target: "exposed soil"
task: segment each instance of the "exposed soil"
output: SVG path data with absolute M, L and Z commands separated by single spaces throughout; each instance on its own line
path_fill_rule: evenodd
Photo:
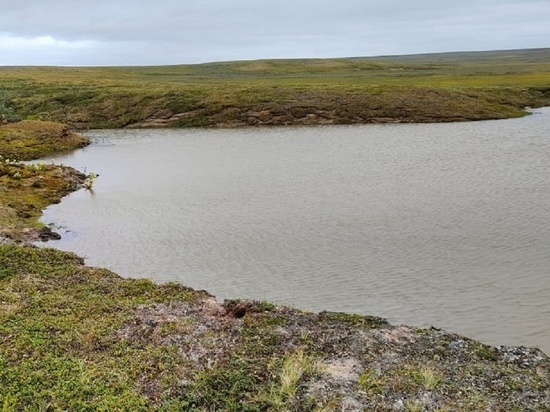
M 344 124 L 397 123 L 420 123 L 447 122 L 501 119 L 522 115 L 522 110 L 525 105 L 538 102 L 535 90 L 520 97 L 505 99 L 500 102 L 488 102 L 490 97 L 457 91 L 418 88 L 413 90 L 385 92 L 380 94 L 328 92 L 297 92 L 279 101 L 254 105 L 199 105 L 186 111 L 175 113 L 169 110 L 155 110 L 145 119 L 123 125 L 127 127 L 171 127 L 194 126 L 231 128 L 253 126 L 323 125 Z

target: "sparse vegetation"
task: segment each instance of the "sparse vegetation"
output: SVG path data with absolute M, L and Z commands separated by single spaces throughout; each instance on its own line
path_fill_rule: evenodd
M 83 187 L 87 190 L 93 190 L 94 183 L 98 175 L 94 172 L 90 172 L 87 176 L 83 184 Z

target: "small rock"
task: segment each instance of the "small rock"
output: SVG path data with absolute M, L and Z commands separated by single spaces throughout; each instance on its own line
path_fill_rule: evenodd
M 45 226 L 40 231 L 38 235 L 39 239 L 44 242 L 50 240 L 57 240 L 61 239 L 61 234 L 60 236 L 57 232 L 53 232 L 49 227 Z

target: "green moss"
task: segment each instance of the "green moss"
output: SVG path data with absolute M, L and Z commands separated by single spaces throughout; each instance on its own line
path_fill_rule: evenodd
M 70 253 L 58 251 L 54 249 L 44 249 L 21 247 L 9 245 L 0 245 L 0 280 L 6 280 L 19 274 L 23 273 L 34 276 L 41 277 L 57 277 L 70 274 L 78 267 L 82 265 L 82 259 L 75 255 Z
M 346 324 L 357 327 L 374 328 L 380 327 L 388 324 L 386 320 L 378 317 L 374 317 L 355 314 L 351 314 L 340 312 L 321 312 L 319 315 L 320 320 L 327 323 L 332 322 L 342 324 Z
M 0 126 L 0 155 L 3 159 L 18 160 L 27 160 L 34 159 L 58 152 L 65 151 L 85 146 L 90 142 L 81 136 L 71 131 L 67 126 L 58 123 L 33 120 L 28 120 L 17 123 Z
M 495 348 L 485 345 L 476 343 L 474 349 L 474 354 L 481 359 L 485 360 L 489 360 L 492 361 L 497 360 L 498 356 L 496 351 Z
M 84 267 L 80 259 L 73 254 L 52 250 L 3 244 L 0 248 L 0 291 L 0 334 L 2 341 L 0 348 L 0 404 L 9 398 L 21 409 L 36 407 L 41 402 L 63 410 L 80 410 L 88 408 L 138 410 L 150 402 L 147 397 L 147 387 L 140 389 L 136 385 L 141 379 L 154 383 L 156 394 L 169 393 L 174 384 L 180 364 L 174 348 L 170 346 L 143 344 L 138 341 L 116 338 L 116 334 L 142 305 L 168 303 L 174 300 L 191 302 L 202 295 L 184 287 L 158 286 L 143 280 L 122 280 L 109 271 Z
M 6 235 L 17 240 L 32 234 L 23 232 L 25 228 L 41 228 L 36 220 L 41 214 L 41 210 L 50 204 L 59 202 L 61 198 L 76 189 L 84 179 L 83 174 L 69 168 L 44 164 L 38 167 L 0 162 L 0 235 Z M 19 178 L 13 178 L 16 174 Z

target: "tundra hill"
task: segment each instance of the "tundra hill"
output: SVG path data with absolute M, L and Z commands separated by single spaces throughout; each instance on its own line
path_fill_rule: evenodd
M 508 118 L 522 116 L 525 106 L 539 107 L 550 104 L 550 48 L 500 52 L 448 53 L 429 55 L 366 58 L 262 60 L 151 67 L 1 67 L 0 117 L 11 122 L 28 118 L 64 122 L 76 128 L 166 127 L 224 127 L 282 125 L 353 124 L 395 122 L 441 122 Z

